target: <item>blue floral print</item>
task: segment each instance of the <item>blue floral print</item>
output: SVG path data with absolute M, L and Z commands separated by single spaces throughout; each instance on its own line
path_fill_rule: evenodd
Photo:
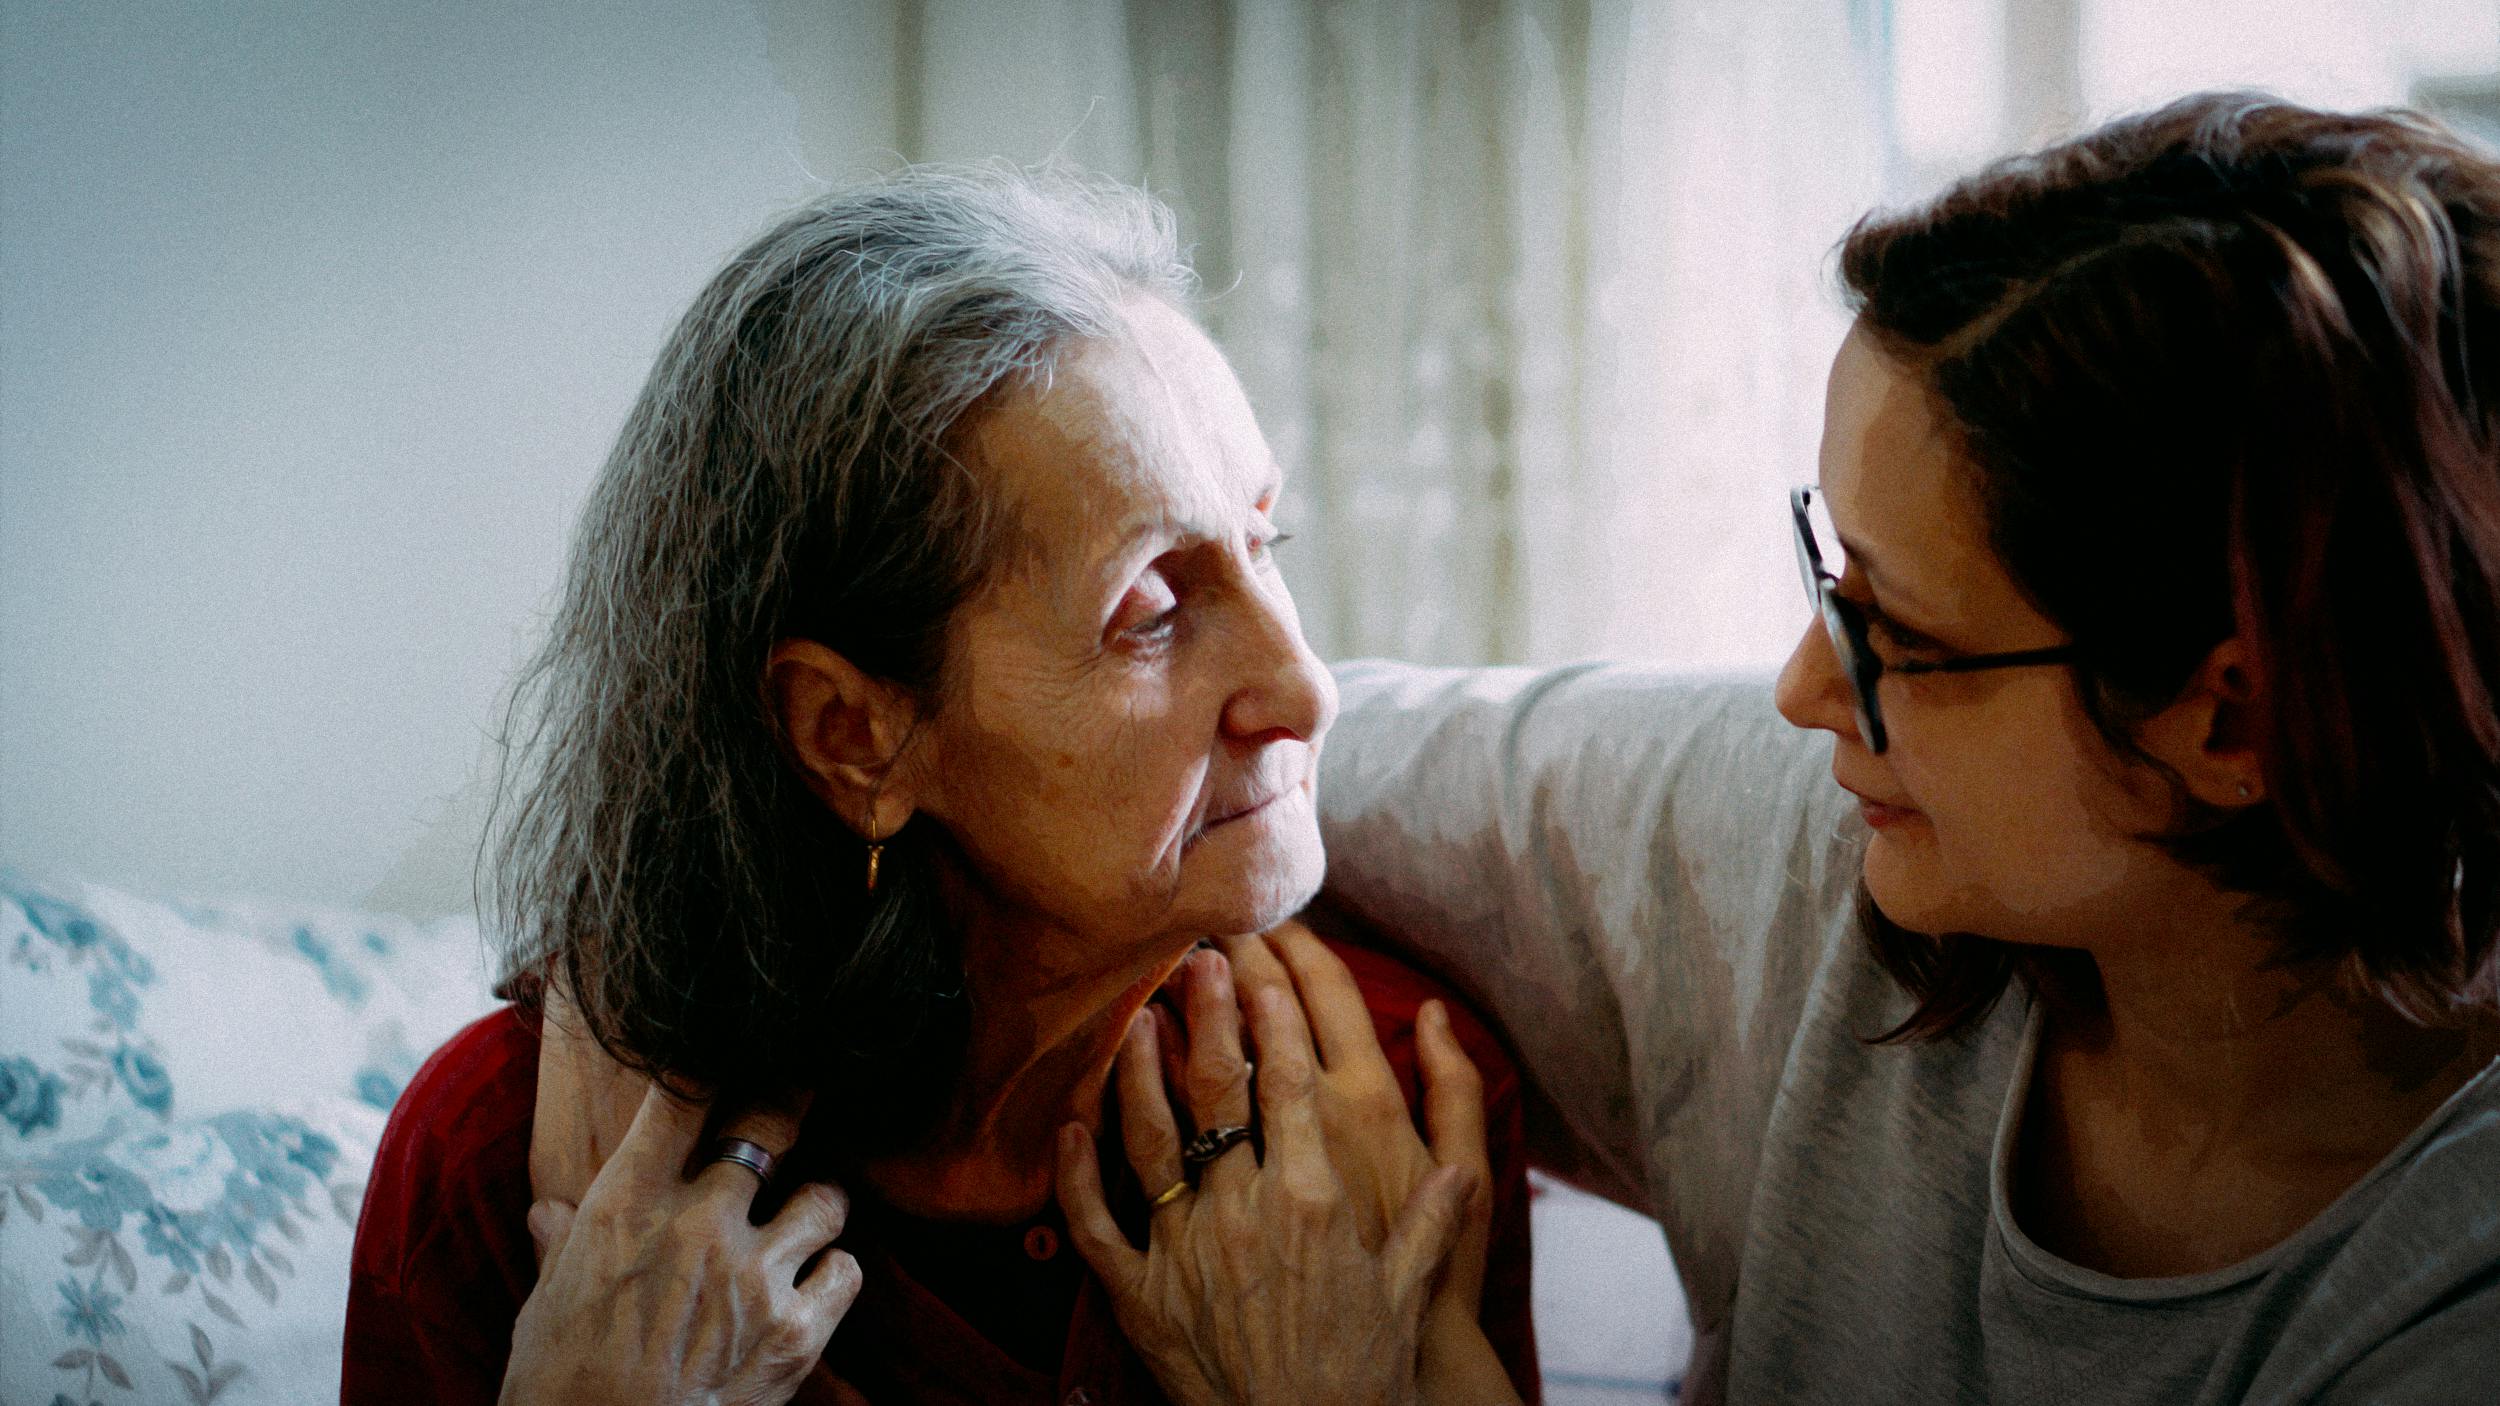
M 154 1055 L 126 1043 L 114 1052 L 111 1065 L 135 1104 L 162 1117 L 168 1116 L 172 1094 L 171 1084 L 162 1064 Z
M 294 931 L 293 944 L 298 952 L 312 962 L 330 992 L 351 1008 L 361 1005 L 367 997 L 368 989 L 364 978 L 342 959 L 331 946 L 310 928 L 299 926 Z
M 102 1288 L 100 1270 L 96 1282 L 81 1286 L 73 1277 L 59 1280 L 58 1288 L 64 1302 L 58 1312 L 65 1330 L 75 1337 L 83 1337 L 91 1346 L 102 1346 L 105 1338 L 122 1336 L 126 1329 L 115 1312 L 123 1301 L 122 1297 Z
M 13 1127 L 20 1136 L 28 1136 L 59 1124 L 62 1083 L 58 1077 L 40 1069 L 26 1057 L 0 1059 L 0 1119 Z

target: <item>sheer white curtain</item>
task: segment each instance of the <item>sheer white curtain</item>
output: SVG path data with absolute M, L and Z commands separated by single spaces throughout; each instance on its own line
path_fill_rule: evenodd
M 1445 661 L 1543 660 L 1606 652 L 1724 666 L 1774 661 L 1805 616 L 1788 562 L 1780 487 L 1811 474 L 1824 367 L 1845 323 L 1825 284 L 1830 246 L 1882 189 L 1877 0 L 1034 0 L 920 0 L 832 9 L 784 1 L 765 7 L 775 72 L 798 99 L 810 167 L 830 179 L 898 159 L 1060 156 L 1153 186 L 1178 208 L 1208 285 L 1207 311 L 1294 482 L 1285 565 L 1320 649 Z

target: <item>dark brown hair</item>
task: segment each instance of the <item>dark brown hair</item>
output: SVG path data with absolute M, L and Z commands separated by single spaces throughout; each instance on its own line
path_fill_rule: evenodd
M 2266 802 L 2223 814 L 2176 792 L 2178 823 L 2158 839 L 2272 918 L 2287 962 L 2321 964 L 2418 1021 L 2441 1022 L 2500 1000 L 2500 305 L 2500 163 L 2424 117 L 2402 111 L 2334 115 L 2246 94 L 2204 94 L 1988 168 L 1916 210 L 1868 216 L 1841 245 L 1841 276 L 1862 326 L 1927 384 L 1956 430 L 1997 553 L 2031 603 L 2077 643 L 2082 702 L 2113 748 L 2144 761 L 2131 730 L 2177 697 L 2217 644 L 2237 635 L 2253 656 Z M 1923 936 L 1875 921 L 1876 955 L 1919 1003 L 1888 1039 L 1940 1036 L 1975 1020 L 2012 982 L 2058 971 L 2059 955 L 1963 935 Z
M 807 1087 L 859 1157 L 908 1145 L 946 1106 L 970 1031 L 959 950 L 936 893 L 943 832 L 922 821 L 889 838 L 877 891 L 865 891 L 863 840 L 811 793 L 786 755 L 762 687 L 768 654 L 781 638 L 812 638 L 933 705 L 941 694 L 950 622 L 990 569 L 1002 525 L 954 445 L 992 399 L 1034 382 L 1077 340 L 1118 333 L 1125 301 L 1141 293 L 1182 301 L 1190 285 L 1168 210 L 1142 191 L 1050 171 L 926 166 L 834 192 L 801 208 L 733 256 L 700 293 L 665 345 L 587 503 L 550 637 L 516 689 L 504 789 L 518 797 L 493 851 L 508 993 L 528 1003 L 549 978 L 571 992 L 599 1046 L 631 1068 L 712 1091 Z

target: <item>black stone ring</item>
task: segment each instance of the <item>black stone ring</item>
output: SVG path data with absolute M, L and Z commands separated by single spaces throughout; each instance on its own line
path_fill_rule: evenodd
M 1203 1130 L 1183 1148 L 1182 1156 L 1185 1163 L 1195 1166 L 1210 1163 L 1235 1146 L 1250 1139 L 1251 1131 L 1247 1126 L 1233 1125 Z

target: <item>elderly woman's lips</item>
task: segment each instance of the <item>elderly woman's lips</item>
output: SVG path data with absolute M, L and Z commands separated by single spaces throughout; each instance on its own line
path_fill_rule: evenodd
M 1290 792 L 1291 787 L 1271 794 L 1245 805 L 1209 818 L 1204 827 L 1208 829 L 1243 818 L 1262 810 Z

